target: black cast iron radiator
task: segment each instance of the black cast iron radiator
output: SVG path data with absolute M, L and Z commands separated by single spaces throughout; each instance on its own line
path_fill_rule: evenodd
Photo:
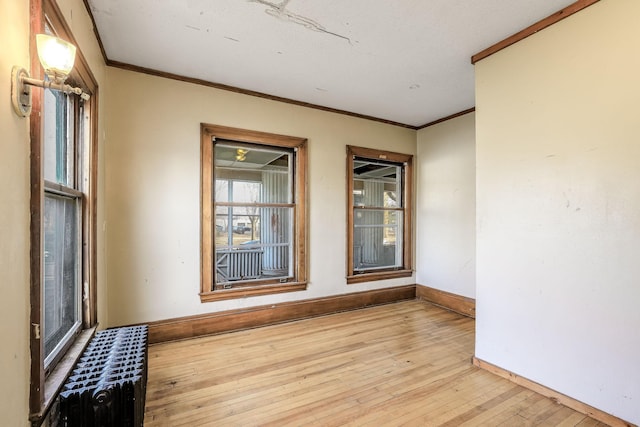
M 89 344 L 60 393 L 60 409 L 59 426 L 68 427 L 84 426 L 109 427 L 143 427 L 147 373 L 148 326 L 141 326 L 112 329 L 97 332 Z

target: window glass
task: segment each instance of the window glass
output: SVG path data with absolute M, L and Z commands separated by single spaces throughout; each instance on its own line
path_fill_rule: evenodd
M 402 154 L 349 146 L 347 150 L 348 156 L 348 190 L 351 196 L 348 208 L 348 264 L 347 283 L 353 283 L 397 277 L 405 277 L 412 274 L 410 264 L 410 233 L 407 233 L 407 224 L 410 218 L 410 195 L 407 191 L 406 184 L 411 177 L 411 155 Z
M 80 271 L 78 255 L 80 250 L 79 217 L 79 204 L 76 199 L 49 194 L 45 194 L 44 215 L 44 293 L 43 297 L 44 313 L 43 328 L 44 334 L 45 366 L 58 346 L 66 340 L 80 325 L 80 297 L 79 286 Z
M 401 207 L 397 196 L 400 186 L 401 166 L 374 162 L 365 160 L 354 160 L 353 174 L 354 178 L 353 185 L 354 205 L 360 207 Z
M 222 141 L 215 144 L 215 174 L 216 180 L 234 181 L 234 188 L 228 193 L 234 195 L 233 201 L 221 193 L 228 189 L 220 188 L 216 185 L 215 201 L 251 202 L 256 203 L 292 203 L 293 199 L 291 184 L 292 165 L 291 160 L 292 153 L 288 150 L 271 148 L 263 146 L 240 144 L 229 141 Z
M 214 172 L 215 178 L 215 279 L 216 287 L 228 288 L 246 280 L 285 279 L 293 275 L 291 262 L 294 206 L 290 206 L 293 199 L 291 150 L 235 143 L 231 141 L 218 141 L 215 146 Z
M 254 206 L 244 207 L 236 207 L 216 206 L 215 233 L 215 244 L 217 249 L 222 249 L 228 246 L 230 248 L 237 248 L 241 245 L 245 245 L 255 243 L 260 237 L 260 208 Z
M 74 98 L 62 92 L 45 89 L 44 94 L 44 113 L 45 117 L 44 124 L 44 180 L 70 187 L 74 186 L 75 161 L 74 126 Z
M 232 181 L 232 193 L 231 191 L 232 200 L 230 201 L 241 203 L 256 203 L 260 202 L 261 190 L 262 185 L 260 181 Z
M 360 271 L 370 269 L 398 267 L 402 262 L 399 249 L 402 238 L 401 226 L 402 222 L 402 211 L 370 210 L 356 210 L 354 218 L 354 269 Z
M 402 263 L 402 253 L 400 249 L 402 242 L 402 233 L 398 231 L 402 223 L 402 211 L 397 209 L 402 207 L 401 200 L 398 195 L 401 190 L 401 183 L 402 165 L 376 161 L 364 158 L 356 158 L 353 162 L 353 194 L 354 206 L 353 229 L 353 269 L 358 272 L 369 270 L 400 267 Z
M 83 132 L 76 133 L 76 128 L 85 122 L 79 117 L 82 109 L 77 97 L 68 95 L 62 92 L 46 89 L 44 95 L 43 116 L 43 137 L 44 145 L 43 168 L 45 182 L 43 220 L 44 263 L 43 285 L 41 289 L 42 318 L 41 325 L 44 341 L 44 368 L 57 360 L 59 355 L 81 327 L 81 298 L 82 294 L 81 279 L 82 252 L 81 247 L 82 196 L 79 177 L 80 173 L 76 168 L 79 140 Z
M 292 249 L 291 230 L 289 225 L 292 221 L 293 208 L 261 208 L 257 210 L 253 223 L 246 222 L 247 216 L 243 214 L 232 214 L 237 208 L 227 210 L 235 224 L 231 227 L 227 226 L 216 227 L 216 275 L 215 280 L 218 288 L 228 282 L 263 279 L 276 279 L 292 277 L 291 253 Z M 266 224 L 262 228 L 261 223 Z
M 217 202 L 229 202 L 229 181 L 224 179 L 216 179 L 215 182 L 215 193 L 214 197 Z

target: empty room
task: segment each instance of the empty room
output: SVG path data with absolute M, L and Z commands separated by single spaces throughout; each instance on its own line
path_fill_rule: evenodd
M 401 0 L 397 1 L 243 0 L 0 0 L 0 130 L 0 195 L 0 268 L 3 296 L 0 300 L 0 424 L 8 426 L 345 426 L 520 426 L 637 426 L 640 422 L 640 61 L 640 0 Z

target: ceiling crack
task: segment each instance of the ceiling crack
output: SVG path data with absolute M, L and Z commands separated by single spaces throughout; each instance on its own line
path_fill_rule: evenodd
M 326 28 L 316 21 L 304 16 L 296 14 L 286 9 L 287 5 L 291 0 L 284 0 L 279 3 L 274 3 L 264 0 L 248 0 L 249 2 L 258 3 L 269 7 L 264 11 L 268 14 L 279 19 L 303 26 L 308 29 L 337 37 L 346 40 L 351 44 L 351 40 L 350 38 L 334 32 L 328 31 Z

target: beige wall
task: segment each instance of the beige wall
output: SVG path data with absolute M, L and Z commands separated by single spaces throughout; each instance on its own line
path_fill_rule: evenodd
M 28 121 L 20 118 L 14 113 L 10 100 L 12 65 L 29 66 L 29 1 L 5 1 L 0 10 L 0 40 L 4 41 L 0 55 L 0 146 L 0 180 L 3 184 L 0 194 L 0 282 L 2 293 L 0 300 L 0 340 L 2 344 L 0 352 L 0 417 L 3 425 L 18 426 L 27 424 L 28 405 L 29 351 L 29 144 Z
M 210 88 L 117 69 L 108 68 L 109 97 L 107 102 L 106 187 L 108 257 L 109 325 L 116 325 L 150 321 L 257 305 L 261 305 L 415 283 L 414 277 L 346 286 L 345 278 L 346 250 L 346 179 L 346 144 L 386 149 L 415 155 L 415 131 L 379 123 Z M 199 174 L 200 122 L 309 138 L 309 229 L 310 279 L 307 291 L 201 304 L 199 300 Z
M 638 51 L 640 4 L 637 0 L 604 0 L 476 64 L 477 196 L 477 327 L 476 356 L 636 424 L 640 423 L 640 333 L 640 284 L 640 122 L 638 104 L 640 97 L 640 55 Z
M 417 204 L 416 245 L 417 259 L 416 264 L 418 284 L 473 298 L 475 297 L 475 113 L 471 113 L 419 130 L 417 134 L 417 175 L 416 190 Z
M 29 70 L 29 0 L 14 1 L 3 1 L 0 10 L 0 40 L 4 41 L 0 54 L 0 127 L 2 134 L 0 141 L 0 181 L 4 183 L 0 193 L 0 280 L 2 291 L 0 302 L 0 340 L 3 344 L 0 348 L 0 424 L 8 426 L 28 425 L 29 362 L 30 358 L 29 349 L 29 208 L 29 119 L 18 117 L 13 111 L 10 101 L 10 79 L 12 65 L 19 65 Z M 88 16 L 81 0 L 70 0 L 59 2 L 79 44 L 100 84 L 104 81 L 104 64 L 100 56 L 100 52 L 92 32 Z M 102 255 L 99 261 L 100 279 L 100 293 L 104 293 L 104 264 Z M 106 323 L 102 314 L 106 313 L 106 297 L 100 307 L 102 323 Z M 98 215 L 102 218 L 103 212 L 99 209 Z

